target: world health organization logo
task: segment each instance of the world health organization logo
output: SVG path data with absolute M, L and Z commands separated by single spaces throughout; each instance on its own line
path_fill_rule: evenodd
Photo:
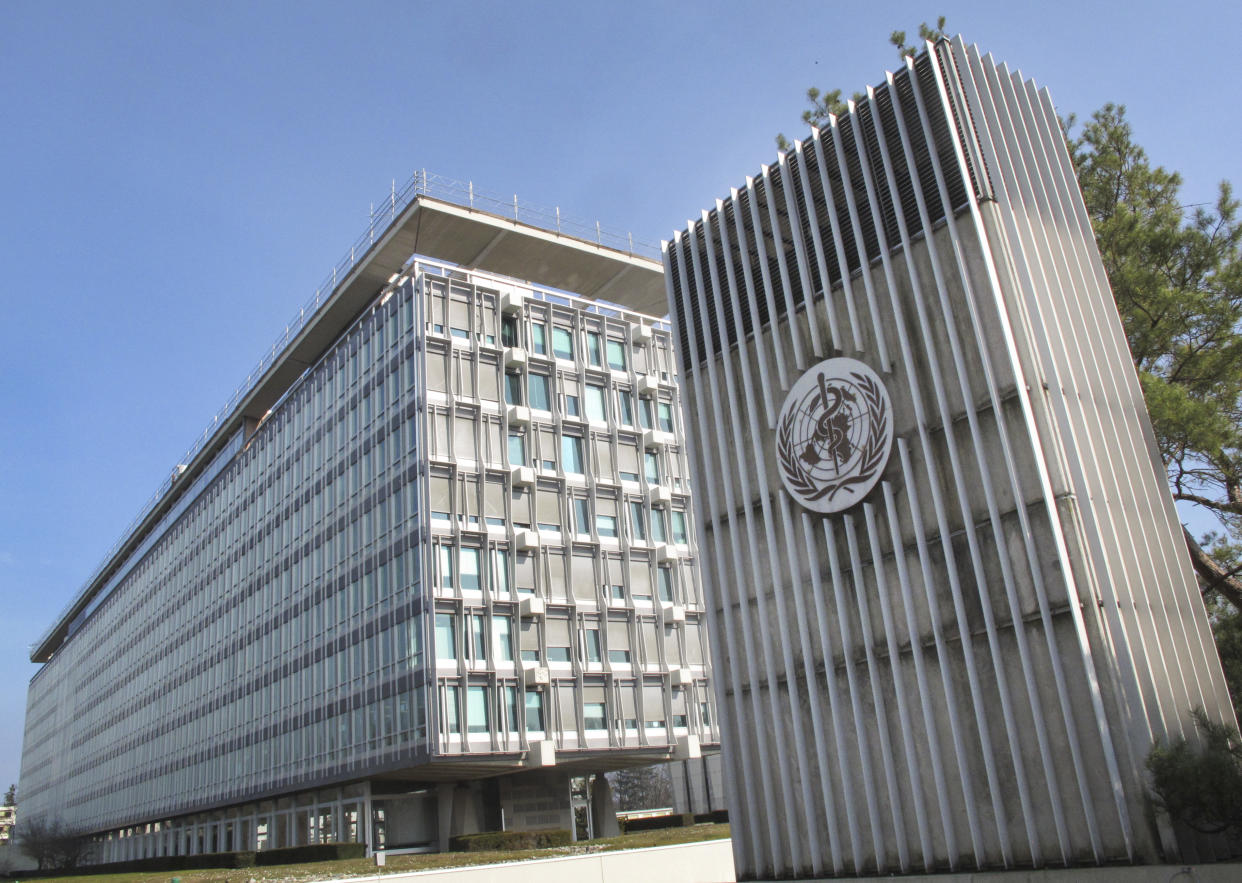
M 877 483 L 890 453 L 893 434 L 890 397 L 878 375 L 862 362 L 847 358 L 830 358 L 812 367 L 795 382 L 782 407 L 777 426 L 777 455 L 782 482 L 794 499 L 812 511 L 828 514 L 843 511 L 861 500 Z

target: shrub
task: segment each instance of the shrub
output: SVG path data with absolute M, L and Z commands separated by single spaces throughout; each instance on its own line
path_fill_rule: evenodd
M 363 858 L 366 854 L 366 845 L 361 843 L 346 842 L 338 843 L 317 844 L 264 850 L 257 853 L 255 863 L 262 866 Z
M 694 814 L 694 820 L 696 824 L 703 823 L 717 823 L 724 824 L 729 822 L 728 809 L 722 809 L 720 810 L 713 810 L 706 813 Z
M 623 833 L 628 833 L 677 827 L 686 827 L 693 826 L 696 821 L 694 814 L 684 813 L 680 814 L 669 814 L 657 816 L 627 819 L 621 825 Z
M 450 850 L 471 852 L 480 851 L 532 849 L 569 845 L 572 841 L 571 831 L 565 829 L 550 829 L 552 830 L 487 832 L 453 837 L 450 841 Z
M 1193 750 L 1184 738 L 1168 746 L 1156 745 L 1148 755 L 1146 763 L 1153 776 L 1153 788 L 1156 804 L 1167 812 L 1171 818 L 1199 832 L 1208 834 L 1227 833 L 1234 835 L 1242 833 L 1242 745 L 1235 727 L 1211 722 L 1200 707 L 1191 712 L 1201 736 L 1202 750 Z

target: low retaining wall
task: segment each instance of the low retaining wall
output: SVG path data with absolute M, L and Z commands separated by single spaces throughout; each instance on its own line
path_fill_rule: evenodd
M 632 883 L 640 880 L 644 883 L 731 883 L 735 878 L 731 839 L 717 840 L 631 850 L 621 850 L 507 863 L 390 874 L 374 877 L 352 877 L 339 883 L 390 883 L 440 881 L 447 883 L 529 883 L 532 879 L 545 883 Z

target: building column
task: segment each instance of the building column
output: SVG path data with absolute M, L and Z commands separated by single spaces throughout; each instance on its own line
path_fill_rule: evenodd
M 603 773 L 597 773 L 594 778 L 591 791 L 591 808 L 594 837 L 598 838 L 619 836 L 621 832 L 616 813 L 616 807 L 613 797 L 611 785 Z

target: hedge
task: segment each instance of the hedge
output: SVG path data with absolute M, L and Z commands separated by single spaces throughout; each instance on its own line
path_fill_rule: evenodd
M 450 850 L 472 852 L 481 851 L 531 849 L 568 845 L 572 842 L 572 833 L 566 829 L 531 831 L 500 831 L 456 836 L 450 839 Z
M 720 809 L 704 813 L 695 814 L 694 819 L 695 823 L 728 823 L 729 817 L 727 809 Z
M 256 853 L 256 864 L 263 866 L 272 865 L 294 864 L 308 862 L 353 859 L 363 858 L 366 854 L 366 845 L 361 843 L 344 842 L 340 843 L 317 844 L 264 850 Z
M 686 827 L 693 826 L 696 822 L 695 815 L 688 813 L 626 819 L 621 826 L 623 833 L 678 827 Z

